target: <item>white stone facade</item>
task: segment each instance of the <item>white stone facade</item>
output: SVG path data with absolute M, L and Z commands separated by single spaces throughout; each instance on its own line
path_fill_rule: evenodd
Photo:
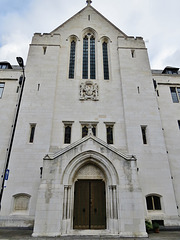
M 142 38 L 129 37 L 113 25 L 89 4 L 85 8 L 49 34 L 34 34 L 30 47 L 25 71 L 26 81 L 8 169 L 10 170 L 9 178 L 5 183 L 6 187 L 3 192 L 0 215 L 0 226 L 34 226 L 33 236 L 43 236 L 103 234 L 110 234 L 128 237 L 133 236 L 147 236 L 145 229 L 145 219 L 163 221 L 165 226 L 180 226 L 179 208 L 180 204 L 179 177 L 180 170 L 179 159 L 180 151 L 178 143 L 180 139 L 180 132 L 178 124 L 180 117 L 180 105 L 172 102 L 170 86 L 178 87 L 180 83 L 180 75 L 164 75 L 151 71 L 146 47 Z M 88 228 L 82 229 L 74 229 L 74 221 L 75 183 L 79 180 L 102 180 L 105 185 L 105 227 L 97 230 Z M 8 146 L 11 126 L 18 96 L 15 92 L 18 82 L 11 80 L 11 88 L 6 85 L 0 102 L 0 106 L 6 110 L 4 114 L 0 116 L 2 133 L 0 163 L 3 177 L 5 162 L 5 152 Z M 92 53 L 88 52 L 88 77 L 83 79 L 83 43 L 86 35 L 90 50 L 92 37 L 94 43 L 95 78 L 90 76 L 91 69 L 90 62 Z M 160 208 L 147 209 L 146 196 L 157 196 L 160 201 Z M 104 80 L 103 45 L 104 41 L 107 47 L 109 78 Z M 71 46 L 71 41 L 75 41 L 74 66 L 74 77 L 69 77 Z M 12 69 L 0 71 L 0 83 L 10 74 L 14 74 L 17 81 L 21 73 Z M 71 131 L 70 142 L 65 142 L 65 126 L 70 126 Z M 107 128 L 112 128 L 112 142 L 107 144 Z M 90 132 L 82 139 L 82 129 L 86 125 Z M 34 138 L 31 143 L 30 138 L 31 126 L 35 126 Z M 153 85 L 153 79 L 157 80 L 157 89 Z M 7 97 L 13 90 L 12 99 Z M 143 128 L 145 132 L 145 141 L 142 135 Z M 92 136 L 95 127 L 96 136 Z M 9 104 L 10 108 L 5 108 Z

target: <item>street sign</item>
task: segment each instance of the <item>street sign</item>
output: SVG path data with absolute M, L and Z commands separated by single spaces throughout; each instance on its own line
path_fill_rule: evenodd
M 8 180 L 9 175 L 9 171 L 11 170 L 7 169 L 6 168 L 5 179 L 6 180 Z

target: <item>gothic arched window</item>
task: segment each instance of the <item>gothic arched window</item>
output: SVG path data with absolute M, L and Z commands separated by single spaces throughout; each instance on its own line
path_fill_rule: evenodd
M 75 60 L 75 53 L 76 43 L 73 39 L 73 41 L 71 41 L 70 55 L 69 70 L 69 78 L 73 79 L 74 78 L 74 74 Z
M 102 45 L 103 51 L 103 64 L 104 74 L 104 78 L 105 80 L 109 80 L 109 73 L 108 58 L 108 52 L 107 43 L 105 42 L 104 41 Z
M 85 79 L 89 79 L 87 78 L 94 79 L 96 78 L 95 63 L 95 40 L 94 36 L 90 33 L 88 33 L 83 39 L 83 69 L 82 78 Z
M 90 39 L 90 79 L 95 79 L 95 38 L 92 36 Z

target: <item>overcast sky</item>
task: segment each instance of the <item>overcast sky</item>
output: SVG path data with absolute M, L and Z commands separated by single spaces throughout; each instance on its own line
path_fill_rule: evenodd
M 92 0 L 92 6 L 95 8 L 126 34 L 130 36 L 142 36 L 145 40 L 149 55 L 151 68 L 156 69 L 162 69 L 166 66 L 171 66 L 180 67 L 180 12 L 180 0 L 173 0 L 169 1 L 165 0 Z M 29 45 L 31 42 L 32 37 L 35 32 L 44 33 L 50 32 L 79 11 L 86 6 L 86 0 L 0 0 L 0 61 L 8 61 L 12 64 L 16 64 L 16 56 L 22 56 L 26 62 Z

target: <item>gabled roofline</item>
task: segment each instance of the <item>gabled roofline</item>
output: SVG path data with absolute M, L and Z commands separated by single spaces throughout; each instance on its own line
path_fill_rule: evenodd
M 132 155 L 127 155 L 121 152 L 117 149 L 114 147 L 113 147 L 102 140 L 96 137 L 92 134 L 90 132 L 90 134 L 79 140 L 71 144 L 65 148 L 55 153 L 50 153 L 46 155 L 43 159 L 46 160 L 53 160 L 64 154 L 72 149 L 89 140 L 90 139 L 91 139 L 98 143 L 104 147 L 110 150 L 119 156 L 123 158 L 128 161 L 136 161 L 136 157 Z
M 127 38 L 128 36 L 122 31 L 111 22 L 106 18 L 99 12 L 93 7 L 90 5 L 88 5 L 85 7 L 70 18 L 56 28 L 52 31 L 49 33 L 52 34 L 58 29 L 64 25 L 68 22 L 73 18 L 79 14 L 83 11 L 85 10 L 83 9 L 90 8 L 91 8 L 104 19 L 108 22 L 115 28 L 123 34 L 125 38 L 126 37 Z

